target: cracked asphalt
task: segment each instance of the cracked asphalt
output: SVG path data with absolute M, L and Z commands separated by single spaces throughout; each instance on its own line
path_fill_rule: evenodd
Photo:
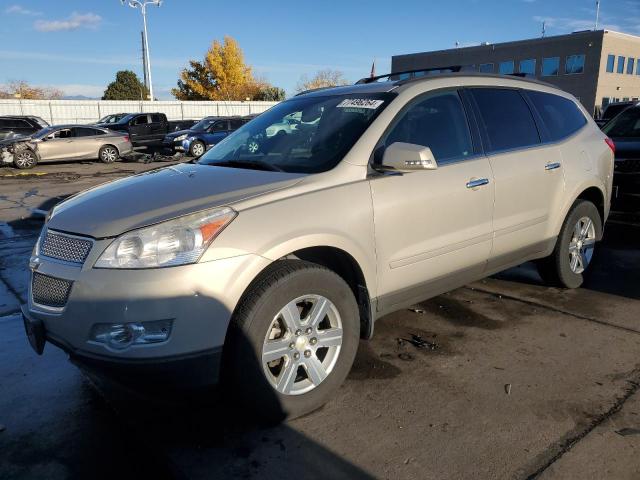
M 45 175 L 11 176 L 16 171 L 0 167 L 0 478 L 254 478 L 523 479 L 639 479 L 640 471 L 640 225 L 622 219 L 608 224 L 587 285 L 571 291 L 545 287 L 529 263 L 378 320 L 373 341 L 362 342 L 350 377 L 325 408 L 299 419 L 274 427 L 255 426 L 235 406 L 226 404 L 215 394 L 162 394 L 137 391 L 80 372 L 59 349 L 48 344 L 41 358 L 28 347 L 17 311 L 28 287 L 27 259 L 41 224 L 40 210 L 47 210 L 58 200 L 97 183 L 166 164 L 116 163 L 43 165 L 35 170 Z

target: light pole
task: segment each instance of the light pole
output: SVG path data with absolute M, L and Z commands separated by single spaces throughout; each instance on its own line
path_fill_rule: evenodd
M 149 53 L 148 39 L 146 17 L 146 6 L 150 4 L 160 7 L 162 3 L 162 0 L 121 0 L 122 5 L 127 5 L 132 8 L 139 8 L 142 14 L 143 19 L 144 39 L 144 47 L 146 60 L 145 62 L 146 74 L 149 84 L 149 96 L 151 101 L 154 101 L 153 91 Z

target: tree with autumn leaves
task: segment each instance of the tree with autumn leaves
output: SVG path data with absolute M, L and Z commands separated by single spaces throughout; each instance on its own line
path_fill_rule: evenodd
M 284 100 L 285 92 L 280 88 L 272 86 L 265 81 L 257 78 L 253 75 L 252 68 L 245 64 L 243 52 L 236 41 L 231 37 L 225 36 L 222 43 L 215 39 L 202 61 L 190 60 L 188 68 L 183 69 L 176 87 L 170 92 L 179 100 L 212 100 L 216 101 L 225 100 L 268 100 L 277 101 Z

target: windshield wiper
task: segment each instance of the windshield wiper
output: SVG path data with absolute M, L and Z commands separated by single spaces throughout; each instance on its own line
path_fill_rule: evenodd
M 259 160 L 228 160 L 224 161 L 207 164 L 213 166 L 225 166 L 243 168 L 248 168 L 257 170 L 276 171 L 281 172 L 284 170 L 275 165 Z

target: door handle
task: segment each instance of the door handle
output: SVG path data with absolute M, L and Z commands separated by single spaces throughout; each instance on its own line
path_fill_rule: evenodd
M 547 170 L 548 171 L 557 169 L 561 167 L 561 163 L 559 162 L 554 162 L 550 163 L 547 163 L 545 166 L 545 170 Z
M 489 184 L 489 180 L 486 178 L 483 178 L 479 179 L 473 179 L 466 183 L 466 188 L 470 188 L 471 189 L 475 188 Z

